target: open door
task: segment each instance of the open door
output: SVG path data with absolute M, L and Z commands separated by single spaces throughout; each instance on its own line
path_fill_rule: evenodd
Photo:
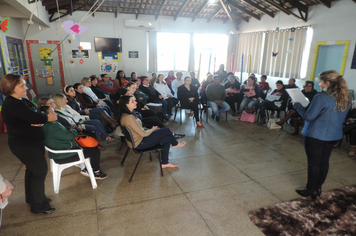
M 343 76 L 349 45 L 349 41 L 332 41 L 324 42 L 317 42 L 316 45 L 311 76 L 312 81 L 322 72 L 328 70 L 334 70 L 338 71 Z M 314 89 L 320 92 L 321 90 L 319 83 L 315 83 Z

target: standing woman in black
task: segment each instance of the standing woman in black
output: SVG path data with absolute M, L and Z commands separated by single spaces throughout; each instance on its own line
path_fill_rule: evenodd
M 48 214 L 56 210 L 49 205 L 50 200 L 45 195 L 45 188 L 44 184 L 47 173 L 47 163 L 45 157 L 45 153 L 44 142 L 45 138 L 44 131 L 42 127 L 45 122 L 55 120 L 54 115 L 48 116 L 47 114 L 38 112 L 36 107 L 28 100 L 24 98 L 27 88 L 24 80 L 18 75 L 8 74 L 1 78 L 0 90 L 6 98 L 2 106 L 2 115 L 3 119 L 6 124 L 8 132 L 8 142 L 11 152 L 26 166 L 25 179 L 25 186 L 26 202 L 31 205 L 31 212 L 37 214 L 39 213 Z

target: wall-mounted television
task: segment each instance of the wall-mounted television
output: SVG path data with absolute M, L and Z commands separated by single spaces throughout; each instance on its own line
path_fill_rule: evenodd
M 120 38 L 96 38 L 94 39 L 95 45 L 95 52 L 122 52 L 122 39 Z

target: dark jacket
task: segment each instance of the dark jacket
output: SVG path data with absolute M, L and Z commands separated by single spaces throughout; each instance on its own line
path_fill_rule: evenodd
M 1 115 L 5 124 L 6 124 L 8 135 L 8 142 L 9 146 L 30 146 L 33 144 L 42 143 L 45 139 L 44 132 L 42 127 L 31 126 L 31 124 L 43 124 L 47 122 L 48 118 L 47 114 L 39 112 L 33 103 L 23 97 L 22 101 L 11 96 L 7 96 L 2 106 Z
M 190 91 L 186 88 L 184 84 L 180 86 L 179 85 L 177 95 L 178 99 L 180 102 L 182 107 L 188 107 L 190 103 L 189 98 L 193 97 L 198 100 L 199 99 L 198 94 L 198 88 L 192 85 L 190 85 Z
M 254 88 L 255 92 L 256 95 L 249 97 L 250 98 L 256 98 L 256 99 L 260 97 L 260 90 L 257 84 Z M 248 89 L 241 89 L 240 92 L 247 92 L 250 90 Z
M 78 134 L 76 131 L 70 131 L 65 127 L 57 121 L 53 122 L 47 122 L 44 126 L 44 131 L 46 136 L 45 141 L 45 145 L 50 148 L 54 150 L 63 150 L 80 149 L 80 147 L 79 147 L 74 139 Z M 59 154 L 49 153 L 49 158 L 54 159 L 63 159 L 74 155 L 77 153 L 67 153 Z
M 90 96 L 84 93 L 80 93 L 76 91 L 77 98 L 81 104 L 83 106 L 89 108 L 93 108 L 97 107 L 97 105 L 98 103 L 94 101 L 93 100 Z
M 73 109 L 82 115 L 86 115 L 86 112 L 84 110 L 85 108 L 81 105 L 83 104 L 80 104 L 76 98 L 74 98 L 67 96 L 67 101 L 68 99 L 67 105 L 68 105 Z
M 146 87 L 141 84 L 139 87 L 139 89 L 149 97 L 148 102 L 159 102 L 161 99 L 159 97 L 161 94 L 151 85 L 148 86 L 150 87 Z
M 225 85 L 225 89 L 229 89 L 228 88 L 240 90 L 240 85 L 241 87 L 240 81 L 239 83 L 236 79 L 235 81 L 232 85 L 230 81 L 228 81 Z M 239 94 L 235 93 L 228 93 L 229 96 L 236 96 Z
M 91 85 L 90 87 L 95 94 L 99 99 L 106 99 L 105 93 L 102 91 L 106 91 L 104 90 L 103 90 L 98 86 Z
M 287 92 L 283 87 L 281 90 L 279 90 L 275 89 L 271 94 L 271 95 L 275 95 L 280 92 L 281 96 L 277 101 L 281 102 L 281 109 L 285 109 L 286 106 L 289 98 L 289 96 Z

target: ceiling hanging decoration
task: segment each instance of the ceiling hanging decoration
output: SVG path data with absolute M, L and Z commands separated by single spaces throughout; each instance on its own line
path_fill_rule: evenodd
M 5 34 L 8 30 L 8 28 L 10 19 L 11 18 L 7 17 L 5 18 L 1 21 L 0 22 L 0 31 L 4 32 Z

